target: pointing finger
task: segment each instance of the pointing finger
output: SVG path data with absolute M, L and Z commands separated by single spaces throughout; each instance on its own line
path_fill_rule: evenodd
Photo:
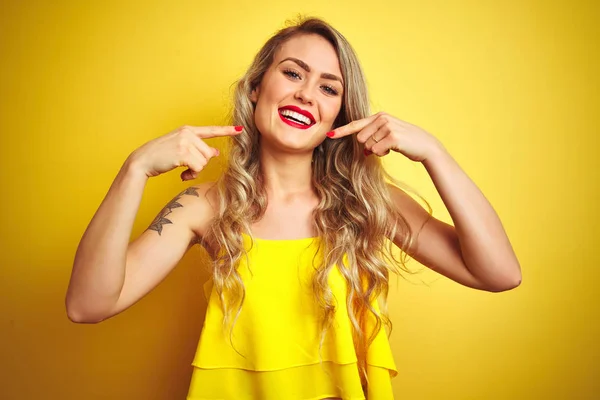
M 203 139 L 207 139 L 222 136 L 231 136 L 239 134 L 243 131 L 243 126 L 188 126 L 183 129 L 189 129 L 193 133 L 199 137 Z
M 349 124 L 337 128 L 332 131 L 327 133 L 327 137 L 334 139 L 343 137 L 359 132 L 376 119 L 380 114 L 375 114 L 368 117 L 350 122 Z

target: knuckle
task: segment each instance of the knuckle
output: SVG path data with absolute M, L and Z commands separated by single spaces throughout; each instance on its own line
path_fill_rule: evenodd
M 183 125 L 178 129 L 178 133 L 182 135 L 188 135 L 192 133 L 192 131 L 191 126 L 187 125 Z

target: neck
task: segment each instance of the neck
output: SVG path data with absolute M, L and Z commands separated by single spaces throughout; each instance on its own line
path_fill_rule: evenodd
M 264 146 L 261 149 L 261 168 L 265 183 L 265 187 L 267 194 L 270 198 L 292 199 L 298 196 L 305 196 L 313 193 L 312 180 L 312 153 L 283 153 Z

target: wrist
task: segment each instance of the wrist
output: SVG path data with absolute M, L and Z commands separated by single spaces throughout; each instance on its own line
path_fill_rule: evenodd
M 445 148 L 441 143 L 437 142 L 430 150 L 427 155 L 422 161 L 422 164 L 427 168 L 428 168 L 438 163 L 448 159 L 450 155 Z
M 135 152 L 132 152 L 125 161 L 121 169 L 124 174 L 128 176 L 133 176 L 142 179 L 147 180 L 149 177 L 144 167 L 142 162 L 139 158 Z

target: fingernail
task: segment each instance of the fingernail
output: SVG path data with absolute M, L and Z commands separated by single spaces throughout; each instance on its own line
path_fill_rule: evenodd
M 238 132 L 241 132 L 243 130 L 243 126 L 235 126 L 235 130 Z
M 367 149 L 363 149 L 365 150 L 363 152 L 365 156 L 368 156 L 372 154 L 372 152 Z
M 216 150 L 216 156 L 219 156 L 220 154 L 220 152 L 217 148 Z
M 334 131 L 329 131 L 331 132 L 327 132 L 326 135 L 331 138 L 335 135 Z

